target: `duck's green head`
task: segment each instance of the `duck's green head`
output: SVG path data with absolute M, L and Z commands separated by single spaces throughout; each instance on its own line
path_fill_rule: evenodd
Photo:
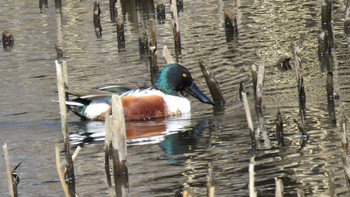
M 185 91 L 202 102 L 205 103 L 214 105 L 210 98 L 203 93 L 196 85 L 193 81 L 192 77 L 189 71 L 184 67 L 178 64 L 169 64 L 161 70 L 155 81 L 155 87 L 160 90 L 167 94 L 178 96 L 180 91 Z

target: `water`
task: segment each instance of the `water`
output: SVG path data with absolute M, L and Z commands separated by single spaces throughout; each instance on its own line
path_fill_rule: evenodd
M 184 11 L 179 13 L 182 48 L 182 64 L 189 68 L 198 86 L 209 94 L 198 63 L 201 58 L 219 83 L 227 102 L 226 113 L 214 114 L 210 106 L 191 99 L 193 104 L 191 117 L 173 118 L 141 122 L 132 122 L 127 124 L 129 142 L 128 151 L 128 162 L 130 196 L 172 196 L 180 188 L 190 186 L 201 196 L 206 196 L 206 178 L 208 162 L 212 164 L 217 196 L 248 196 L 248 167 L 251 156 L 251 142 L 243 107 L 238 97 L 239 83 L 243 82 L 249 93 L 248 98 L 252 104 L 251 64 L 266 64 L 266 74 L 264 88 L 264 120 L 268 138 L 258 144 L 256 155 L 256 188 L 260 196 L 274 196 L 275 186 L 275 177 L 281 178 L 285 186 L 285 196 L 296 196 L 296 188 L 303 189 L 308 196 L 329 196 L 328 170 L 334 172 L 336 193 L 340 196 L 349 195 L 345 180 L 340 151 L 341 140 L 339 123 L 340 105 L 349 102 L 349 45 L 343 30 L 343 21 L 345 6 L 343 1 L 333 1 L 333 24 L 335 47 L 333 53 L 335 61 L 334 80 L 334 90 L 341 96 L 336 102 L 337 127 L 333 126 L 327 110 L 326 75 L 321 71 L 317 54 L 317 41 L 321 25 L 321 1 L 221 1 L 184 1 Z M 63 196 L 55 165 L 54 146 L 62 143 L 58 105 L 51 101 L 57 99 L 54 61 L 56 57 L 55 44 L 62 48 L 68 64 L 69 84 L 70 89 L 79 92 L 90 92 L 93 87 L 110 84 L 120 84 L 149 85 L 148 59 L 139 55 L 138 37 L 145 27 L 149 18 L 155 18 L 154 1 L 118 1 L 118 13 L 125 19 L 125 49 L 118 49 L 116 27 L 110 21 L 108 2 L 101 2 L 102 38 L 96 38 L 92 21 L 93 1 L 62 1 L 62 7 L 49 0 L 47 9 L 40 10 L 37 2 L 3 0 L 0 4 L 0 31 L 9 30 L 15 38 L 15 46 L 9 51 L 0 51 L 0 100 L 0 143 L 8 143 L 12 166 L 22 162 L 19 170 L 21 181 L 18 188 L 20 196 Z M 103 123 L 82 121 L 72 114 L 68 114 L 69 127 L 73 146 L 82 145 L 82 149 L 75 162 L 76 189 L 79 196 L 104 196 L 108 193 L 104 169 L 103 136 L 104 128 Z M 311 136 L 305 145 L 297 136 L 300 132 L 292 119 L 299 119 L 296 79 L 294 70 L 282 72 L 273 66 L 281 55 L 292 56 L 293 44 L 298 44 L 302 50 L 300 54 L 307 98 L 306 129 Z M 158 46 L 158 64 L 164 66 L 160 50 L 165 45 L 174 53 L 169 6 L 166 1 L 166 19 L 164 24 L 156 23 Z M 239 25 L 238 38 L 230 42 L 226 42 L 223 13 L 226 8 L 235 8 Z M 275 121 L 278 108 L 284 117 L 285 147 L 278 148 L 275 133 Z M 8 195 L 6 178 L 3 165 L 0 165 L 0 196 Z

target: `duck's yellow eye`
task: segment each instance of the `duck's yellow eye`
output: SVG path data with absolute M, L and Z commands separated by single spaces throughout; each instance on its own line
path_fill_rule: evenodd
M 186 75 L 188 74 L 184 73 L 181 75 L 186 78 L 188 76 Z

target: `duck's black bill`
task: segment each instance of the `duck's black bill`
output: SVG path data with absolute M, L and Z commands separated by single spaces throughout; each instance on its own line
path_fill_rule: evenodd
M 195 84 L 196 83 L 192 83 L 191 85 L 185 88 L 185 91 L 202 102 L 205 103 L 210 104 L 214 106 L 214 105 L 213 101 L 198 88 Z

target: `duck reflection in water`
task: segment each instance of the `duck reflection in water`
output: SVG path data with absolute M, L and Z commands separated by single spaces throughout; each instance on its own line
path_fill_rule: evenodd
M 163 149 L 165 157 L 167 157 L 170 164 L 179 164 L 183 163 L 188 159 L 187 156 L 184 156 L 185 153 L 193 152 L 197 147 L 197 143 L 202 136 L 203 133 L 205 129 L 208 125 L 207 121 L 202 120 L 197 123 L 193 128 L 188 128 L 181 132 L 174 133 L 169 135 L 165 136 L 165 139 L 161 142 L 160 143 L 160 147 Z
M 180 118 L 176 118 L 158 119 L 150 121 L 144 121 L 126 122 L 126 132 L 128 145 L 136 145 L 155 144 L 159 143 L 160 148 L 164 151 L 164 157 L 169 160 L 169 163 L 174 164 L 179 164 L 185 161 L 187 159 L 182 155 L 185 153 L 191 152 L 196 149 L 197 143 L 208 124 L 207 121 L 200 121 L 193 127 L 191 127 L 191 117 L 182 117 Z M 105 136 L 105 127 L 104 122 L 94 121 L 80 121 L 71 124 L 76 132 L 70 135 L 71 144 L 77 146 L 84 146 L 84 144 L 94 143 L 100 141 L 104 142 Z

